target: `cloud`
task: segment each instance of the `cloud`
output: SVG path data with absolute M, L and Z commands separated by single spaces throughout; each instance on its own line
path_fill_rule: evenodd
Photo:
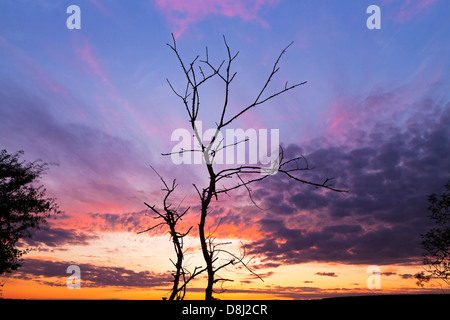
M 99 237 L 93 234 L 89 234 L 73 229 L 68 229 L 58 228 L 53 227 L 51 228 L 42 229 L 34 231 L 31 235 L 31 238 L 24 238 L 23 242 L 30 246 L 39 246 L 43 245 L 51 247 L 60 247 L 66 245 L 88 245 L 89 241 Z
M 275 204 L 274 210 L 269 209 L 252 218 L 265 238 L 259 239 L 248 245 L 250 253 L 258 255 L 264 263 L 292 264 L 316 261 L 381 265 L 419 261 L 422 253 L 420 234 L 425 232 L 430 226 L 427 209 L 427 195 L 439 191 L 449 178 L 450 146 L 450 102 L 430 92 L 413 102 L 397 104 L 399 98 L 390 101 L 386 97 L 398 96 L 394 89 L 386 92 L 380 91 L 383 97 L 373 94 L 369 100 L 364 98 L 360 101 L 369 101 L 376 110 L 387 109 L 389 114 L 379 117 L 369 116 L 356 108 L 362 105 L 358 103 L 347 110 L 349 120 L 342 121 L 339 126 L 349 125 L 341 131 L 338 137 L 326 136 L 302 146 L 290 145 L 285 148 L 285 154 L 293 155 L 298 150 L 304 151 L 309 163 L 317 169 L 303 172 L 302 178 L 312 181 L 322 181 L 326 177 L 335 177 L 335 186 L 349 190 L 348 194 L 340 194 L 300 185 L 280 175 L 265 180 L 257 187 L 253 186 L 260 202 Z M 280 210 L 285 205 L 289 207 L 284 214 Z M 277 207 L 275 199 L 280 199 Z
M 116 267 L 98 266 L 91 264 L 75 264 L 80 267 L 81 275 L 81 287 L 110 287 L 108 286 L 121 287 L 148 288 L 153 287 L 164 286 L 170 283 L 171 278 L 167 274 L 163 274 L 146 271 L 139 271 L 139 272 L 121 267 Z M 18 278 L 37 281 L 48 285 L 59 286 L 66 286 L 66 279 L 71 275 L 66 273 L 67 267 L 75 263 L 67 261 L 54 261 L 34 259 L 26 259 L 23 264 L 12 276 Z
M 59 94 L 65 96 L 67 93 L 65 87 L 45 72 L 40 65 L 33 60 L 28 53 L 7 41 L 4 37 L 0 36 L 0 46 L 4 52 L 8 54 L 8 64 L 12 64 L 17 69 L 20 76 L 24 77 L 28 80 L 32 80 L 35 87 L 42 91 L 43 91 L 50 95 L 54 95 Z
M 431 9 L 432 5 L 438 2 L 440 0 L 428 0 L 420 1 L 405 0 L 403 3 L 396 16 L 396 20 L 401 23 L 407 22 L 407 21 L 411 20 L 417 16 L 424 14 L 425 11 Z
M 362 295 L 365 296 L 373 294 L 373 291 L 369 289 L 365 285 L 361 285 L 358 283 L 352 283 L 350 287 L 340 287 L 324 288 L 309 286 L 293 286 L 267 285 L 263 288 L 257 288 L 251 287 L 246 284 L 246 289 L 230 288 L 226 290 L 225 294 L 241 293 L 248 294 L 254 294 L 259 296 L 264 295 L 275 296 L 279 299 L 307 300 L 314 299 L 319 299 L 335 297 L 342 297 L 346 295 L 354 297 Z M 430 288 L 400 288 L 394 289 L 383 289 L 383 293 L 396 294 L 409 294 L 414 293 L 423 294 L 432 293 L 436 289 Z M 203 292 L 204 288 L 191 288 L 189 292 Z M 305 283 L 310 283 L 313 281 L 302 281 Z
M 2 104 L 0 111 L 0 118 L 5 119 L 5 124 L 0 127 L 1 144 L 12 152 L 18 150 L 25 150 L 25 157 L 39 158 L 52 163 L 57 163 L 44 178 L 47 186 L 57 198 L 64 211 L 66 206 L 71 208 L 71 213 L 76 212 L 82 207 L 84 212 L 97 212 L 100 206 L 102 210 L 122 212 L 131 208 L 143 208 L 143 192 L 151 189 L 150 185 L 156 177 L 151 175 L 151 170 L 147 165 L 150 160 L 148 154 L 143 156 L 135 141 L 123 138 L 113 132 L 107 132 L 104 128 L 71 122 L 56 118 L 56 112 L 49 101 L 12 83 L 0 86 L 0 100 Z M 142 179 L 143 176 L 149 176 L 148 180 Z
M 110 11 L 108 7 L 106 7 L 97 0 L 88 0 L 105 16 L 112 16 L 112 12 Z
M 249 245 L 250 253 L 261 256 L 264 262 L 277 261 L 282 264 L 292 264 L 316 261 L 325 262 L 330 261 L 344 263 L 369 264 L 373 263 L 386 264 L 415 261 L 420 254 L 419 241 L 411 241 L 410 236 L 419 236 L 409 230 L 405 230 L 399 227 L 386 229 L 381 227 L 377 228 L 373 231 L 343 236 L 336 233 L 325 232 L 324 229 L 311 231 L 306 231 L 299 229 L 286 228 L 281 220 L 277 225 L 278 231 L 273 233 L 273 229 L 265 229 L 272 232 L 272 237 L 262 240 L 256 241 Z
M 114 115 L 116 121 L 121 121 L 123 116 L 123 112 L 126 112 L 128 116 L 133 118 L 135 110 L 130 107 L 130 102 L 119 94 L 117 89 L 108 76 L 107 77 L 106 64 L 98 56 L 97 51 L 87 38 L 80 35 L 78 35 L 72 39 L 74 39 L 74 49 L 75 53 L 79 58 L 81 60 L 78 66 L 88 74 L 93 76 L 93 78 L 102 83 L 106 89 L 103 93 L 107 100 L 107 105 L 111 104 L 121 106 L 122 112 L 118 111 L 111 107 L 101 107 L 103 112 L 108 111 L 113 117 Z
M 137 212 L 119 213 L 89 213 L 87 219 L 87 223 L 83 225 L 83 230 L 84 228 L 91 229 L 92 231 L 113 232 L 127 232 L 136 233 L 144 230 L 158 223 L 147 215 L 145 210 Z M 80 223 L 84 223 L 81 220 Z M 157 232 L 157 230 L 153 232 Z
M 176 29 L 174 33 L 176 37 L 181 36 L 190 26 L 203 20 L 210 16 L 238 17 L 245 21 L 255 21 L 266 27 L 267 23 L 257 15 L 264 6 L 272 6 L 277 4 L 279 0 L 250 0 L 246 1 L 230 0 L 154 0 L 156 7 L 164 13 L 170 24 L 174 25 Z
M 338 277 L 338 275 L 336 273 L 332 272 L 319 272 L 315 273 L 315 275 L 329 277 Z
M 77 46 L 75 50 L 77 54 L 87 65 L 89 70 L 96 76 L 106 85 L 111 89 L 115 89 L 113 85 L 107 77 L 104 70 L 104 66 L 101 65 L 97 57 L 94 55 L 92 45 L 84 38 L 79 38 L 83 40 Z

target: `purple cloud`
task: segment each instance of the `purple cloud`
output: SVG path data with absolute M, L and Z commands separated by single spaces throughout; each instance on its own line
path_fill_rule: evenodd
M 43 245 L 51 247 L 60 247 L 66 245 L 86 245 L 90 242 L 88 241 L 99 238 L 95 234 L 87 233 L 78 230 L 72 229 L 67 229 L 52 227 L 34 231 L 31 235 L 31 238 L 24 238 L 23 241 L 25 243 L 29 246 L 37 247 Z
M 441 187 L 448 180 L 450 157 L 450 127 L 450 103 L 436 102 L 426 96 L 411 105 L 415 108 L 404 111 L 402 122 L 397 123 L 385 120 L 372 121 L 365 119 L 361 129 L 355 128 L 358 121 L 356 113 L 352 120 L 353 124 L 343 136 L 346 140 L 336 137 L 336 146 L 328 142 L 313 141 L 302 149 L 310 151 L 306 155 L 308 162 L 317 169 L 304 173 L 304 178 L 318 182 L 322 177 L 336 177 L 335 185 L 349 190 L 348 194 L 337 194 L 302 186 L 277 175 L 261 183 L 260 189 L 255 189 L 255 197 L 260 203 L 273 205 L 273 209 L 269 209 L 254 218 L 265 238 L 253 242 L 250 246 L 252 253 L 261 256 L 265 262 L 286 264 L 316 261 L 327 262 L 387 264 L 418 261 L 421 255 L 420 236 L 430 224 L 427 214 L 427 196 Z M 287 154 L 292 154 L 301 149 L 294 144 L 285 148 Z M 358 135 L 360 129 L 365 131 Z M 276 199 L 282 199 L 277 204 Z
M 175 26 L 175 34 L 178 38 L 187 30 L 189 26 L 205 19 L 209 16 L 216 15 L 230 17 L 238 17 L 246 21 L 256 21 L 262 25 L 267 26 L 266 22 L 258 16 L 258 11 L 265 5 L 275 5 L 280 0 L 250 0 L 245 2 L 233 0 L 203 0 L 197 1 L 187 0 L 155 0 L 155 6 L 165 14 L 169 22 Z
M 68 266 L 74 264 L 80 266 L 81 276 L 81 283 L 82 287 L 106 287 L 113 286 L 117 287 L 138 288 L 146 288 L 164 286 L 170 283 L 171 277 L 166 274 L 161 274 L 148 271 L 139 271 L 139 272 L 121 267 L 114 267 L 98 266 L 91 264 L 79 264 L 67 261 L 54 261 L 34 259 L 26 259 L 20 269 L 12 275 L 14 277 L 24 279 L 31 279 L 48 285 L 59 286 L 66 286 L 66 280 L 69 275 L 66 272 Z M 46 278 L 57 278 L 56 280 Z
M 336 273 L 332 272 L 319 272 L 315 273 L 315 275 L 329 277 L 338 277 L 338 275 Z
M 1 143 L 11 152 L 18 150 L 25 150 L 25 155 L 33 160 L 39 158 L 51 163 L 57 163 L 59 166 L 52 166 L 48 175 L 44 177 L 47 186 L 52 186 L 52 190 L 64 210 L 70 207 L 72 211 L 122 210 L 143 208 L 145 193 L 152 190 L 151 185 L 154 178 L 148 165 L 151 161 L 151 150 L 146 150 L 145 155 L 134 141 L 124 138 L 119 135 L 99 127 L 57 119 L 51 102 L 14 84 L 0 85 L 0 100 L 9 102 L 0 108 L 0 117 L 6 122 L 0 128 Z

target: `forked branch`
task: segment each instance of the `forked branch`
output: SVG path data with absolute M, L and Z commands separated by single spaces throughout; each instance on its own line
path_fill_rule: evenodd
M 205 51 L 205 58 L 200 60 L 198 55 L 189 63 L 184 63 L 177 47 L 175 38 L 172 33 L 173 44 L 167 44 L 175 54 L 186 79 L 186 83 L 184 93 L 179 93 L 168 79 L 169 86 L 176 96 L 180 98 L 187 112 L 193 135 L 198 143 L 198 147 L 190 150 L 183 150 L 179 152 L 202 152 L 204 158 L 209 180 L 205 188 L 199 188 L 193 184 L 201 202 L 199 229 L 199 236 L 203 255 L 206 265 L 205 269 L 208 275 L 205 299 L 212 300 L 213 285 L 218 282 L 230 281 L 231 279 L 217 278 L 216 273 L 227 266 L 239 263 L 243 264 L 250 272 L 254 274 L 244 262 L 243 257 L 238 257 L 212 243 L 210 238 L 205 235 L 205 228 L 210 204 L 214 197 L 217 201 L 219 195 L 242 187 L 246 189 L 252 202 L 256 205 L 253 199 L 249 185 L 266 179 L 275 173 L 283 174 L 289 179 L 306 184 L 338 192 L 346 192 L 329 183 L 333 180 L 329 177 L 322 182 L 309 181 L 301 178 L 298 174 L 302 171 L 311 170 L 305 158 L 300 156 L 284 161 L 282 148 L 280 148 L 280 154 L 274 166 L 268 169 L 258 165 L 244 165 L 226 168 L 216 172 L 213 161 L 218 151 L 228 147 L 232 147 L 241 142 L 224 145 L 222 140 L 217 143 L 220 132 L 234 121 L 259 106 L 289 91 L 306 84 L 306 81 L 289 85 L 287 80 L 282 87 L 274 92 L 268 93 L 270 84 L 280 69 L 279 62 L 292 43 L 283 49 L 275 61 L 271 70 L 253 101 L 233 114 L 229 116 L 230 92 L 230 86 L 238 73 L 232 71 L 232 64 L 240 52 L 232 53 L 225 37 L 223 37 L 226 53 L 226 58 L 216 65 L 210 61 L 208 46 Z M 218 77 L 223 85 L 223 101 L 217 104 L 221 107 L 217 121 L 215 133 L 208 143 L 203 142 L 195 124 L 199 114 L 202 85 L 211 79 Z M 218 267 L 214 265 L 218 259 L 217 255 L 223 253 L 232 258 Z M 218 187 L 218 183 L 222 183 L 226 180 L 234 178 L 236 183 L 228 186 Z M 268 174 L 260 174 L 266 170 Z M 170 155 L 175 152 L 163 154 Z
M 188 235 L 192 228 L 190 226 L 186 232 L 179 232 L 177 229 L 177 224 L 189 210 L 189 207 L 181 213 L 178 212 L 181 202 L 176 209 L 172 209 L 171 205 L 168 201 L 169 197 L 174 191 L 177 186 L 175 178 L 173 181 L 171 186 L 169 186 L 160 174 L 152 167 L 151 167 L 160 179 L 164 187 L 162 190 L 166 192 L 163 202 L 163 212 L 160 212 L 155 205 L 152 206 L 145 202 L 144 203 L 155 215 L 154 219 L 162 219 L 163 221 L 142 231 L 138 232 L 138 234 L 150 231 L 165 225 L 168 227 L 170 236 L 174 246 L 174 250 L 177 258 L 175 262 L 170 259 L 176 270 L 172 272 L 173 280 L 173 284 L 169 298 L 169 300 L 183 300 L 185 296 L 187 283 L 207 269 L 200 267 L 196 267 L 192 273 L 187 270 L 183 263 L 185 254 L 184 245 L 184 238 Z

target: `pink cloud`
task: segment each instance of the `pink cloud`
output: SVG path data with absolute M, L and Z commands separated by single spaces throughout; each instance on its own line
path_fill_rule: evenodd
M 395 17 L 395 20 L 398 22 L 403 23 L 412 19 L 418 16 L 423 13 L 427 10 L 434 4 L 440 0 L 428 0 L 420 1 L 404 0 L 398 12 Z M 389 3 L 398 2 L 397 0 L 388 0 L 383 3 Z
M 366 93 L 357 95 L 344 95 L 336 97 L 328 103 L 330 108 L 324 116 L 327 127 L 324 133 L 324 137 L 328 140 L 336 144 L 342 144 L 353 147 L 366 143 L 369 137 L 364 133 L 373 131 L 375 127 L 385 126 L 387 131 L 391 126 L 406 126 L 405 121 L 411 118 L 413 114 L 420 111 L 420 108 L 424 108 L 428 96 L 432 97 L 433 87 L 436 82 L 429 82 L 429 78 L 422 79 L 420 74 L 410 83 L 394 88 L 379 86 Z
M 105 6 L 101 4 L 100 3 L 98 0 L 89 0 L 103 15 L 107 16 L 111 16 L 112 14 L 110 10 L 109 11 L 107 7 L 106 9 Z
M 232 0 L 154 0 L 156 6 L 164 13 L 171 24 L 175 25 L 175 36 L 179 37 L 182 33 L 186 31 L 190 25 L 205 19 L 210 15 L 222 15 L 228 17 L 239 17 L 246 21 L 256 21 L 267 28 L 267 22 L 258 17 L 258 13 L 264 5 L 275 5 L 280 0 L 250 0 L 246 1 Z
M 80 38 L 81 40 L 77 43 L 75 51 L 82 61 L 86 63 L 88 68 L 92 74 L 94 74 L 98 80 L 100 80 L 108 89 L 104 96 L 106 96 L 112 101 L 121 105 L 129 114 L 134 114 L 134 110 L 130 106 L 128 100 L 120 96 L 117 92 L 116 87 L 112 83 L 107 76 L 105 71 L 105 67 L 97 57 L 94 53 L 95 51 L 89 41 L 85 38 Z M 116 114 L 116 118 L 119 122 L 122 118 L 122 114 Z M 110 112 L 111 110 L 104 109 L 105 113 L 106 111 Z
M 64 87 L 60 85 L 37 64 L 28 54 L 17 47 L 11 44 L 5 39 L 0 35 L 0 48 L 8 52 L 11 58 L 11 61 L 17 65 L 19 69 L 26 73 L 27 75 L 38 83 L 40 87 L 48 90 L 55 94 L 60 94 L 65 96 L 67 93 Z
M 77 48 L 76 52 L 80 57 L 83 61 L 87 63 L 89 67 L 95 75 L 99 77 L 101 81 L 109 87 L 113 89 L 114 87 L 106 76 L 98 60 L 92 52 L 92 48 L 88 41 L 84 41 L 81 47 Z

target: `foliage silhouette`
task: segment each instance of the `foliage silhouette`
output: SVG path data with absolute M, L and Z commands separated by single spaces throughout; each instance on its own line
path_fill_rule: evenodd
M 427 209 L 431 212 L 430 217 L 435 222 L 436 226 L 420 236 L 423 238 L 422 245 L 426 252 L 424 254 L 423 262 L 427 269 L 426 272 L 423 271 L 415 275 L 418 280 L 417 285 L 422 286 L 433 277 L 440 279 L 450 286 L 450 179 L 445 186 L 446 190 L 441 195 L 431 194 L 428 198 L 430 205 Z
M 20 161 L 20 157 L 25 153 L 21 151 L 9 155 L 6 150 L 2 150 L 0 154 L 0 276 L 9 273 L 21 266 L 22 256 L 30 250 L 26 249 L 22 250 L 17 247 L 17 242 L 22 238 L 31 237 L 31 231 L 42 227 L 48 221 L 46 220 L 52 213 L 56 214 L 60 213 L 54 198 L 45 198 L 46 189 L 42 186 L 35 185 L 41 176 L 48 169 L 48 164 L 39 160 L 32 162 Z

